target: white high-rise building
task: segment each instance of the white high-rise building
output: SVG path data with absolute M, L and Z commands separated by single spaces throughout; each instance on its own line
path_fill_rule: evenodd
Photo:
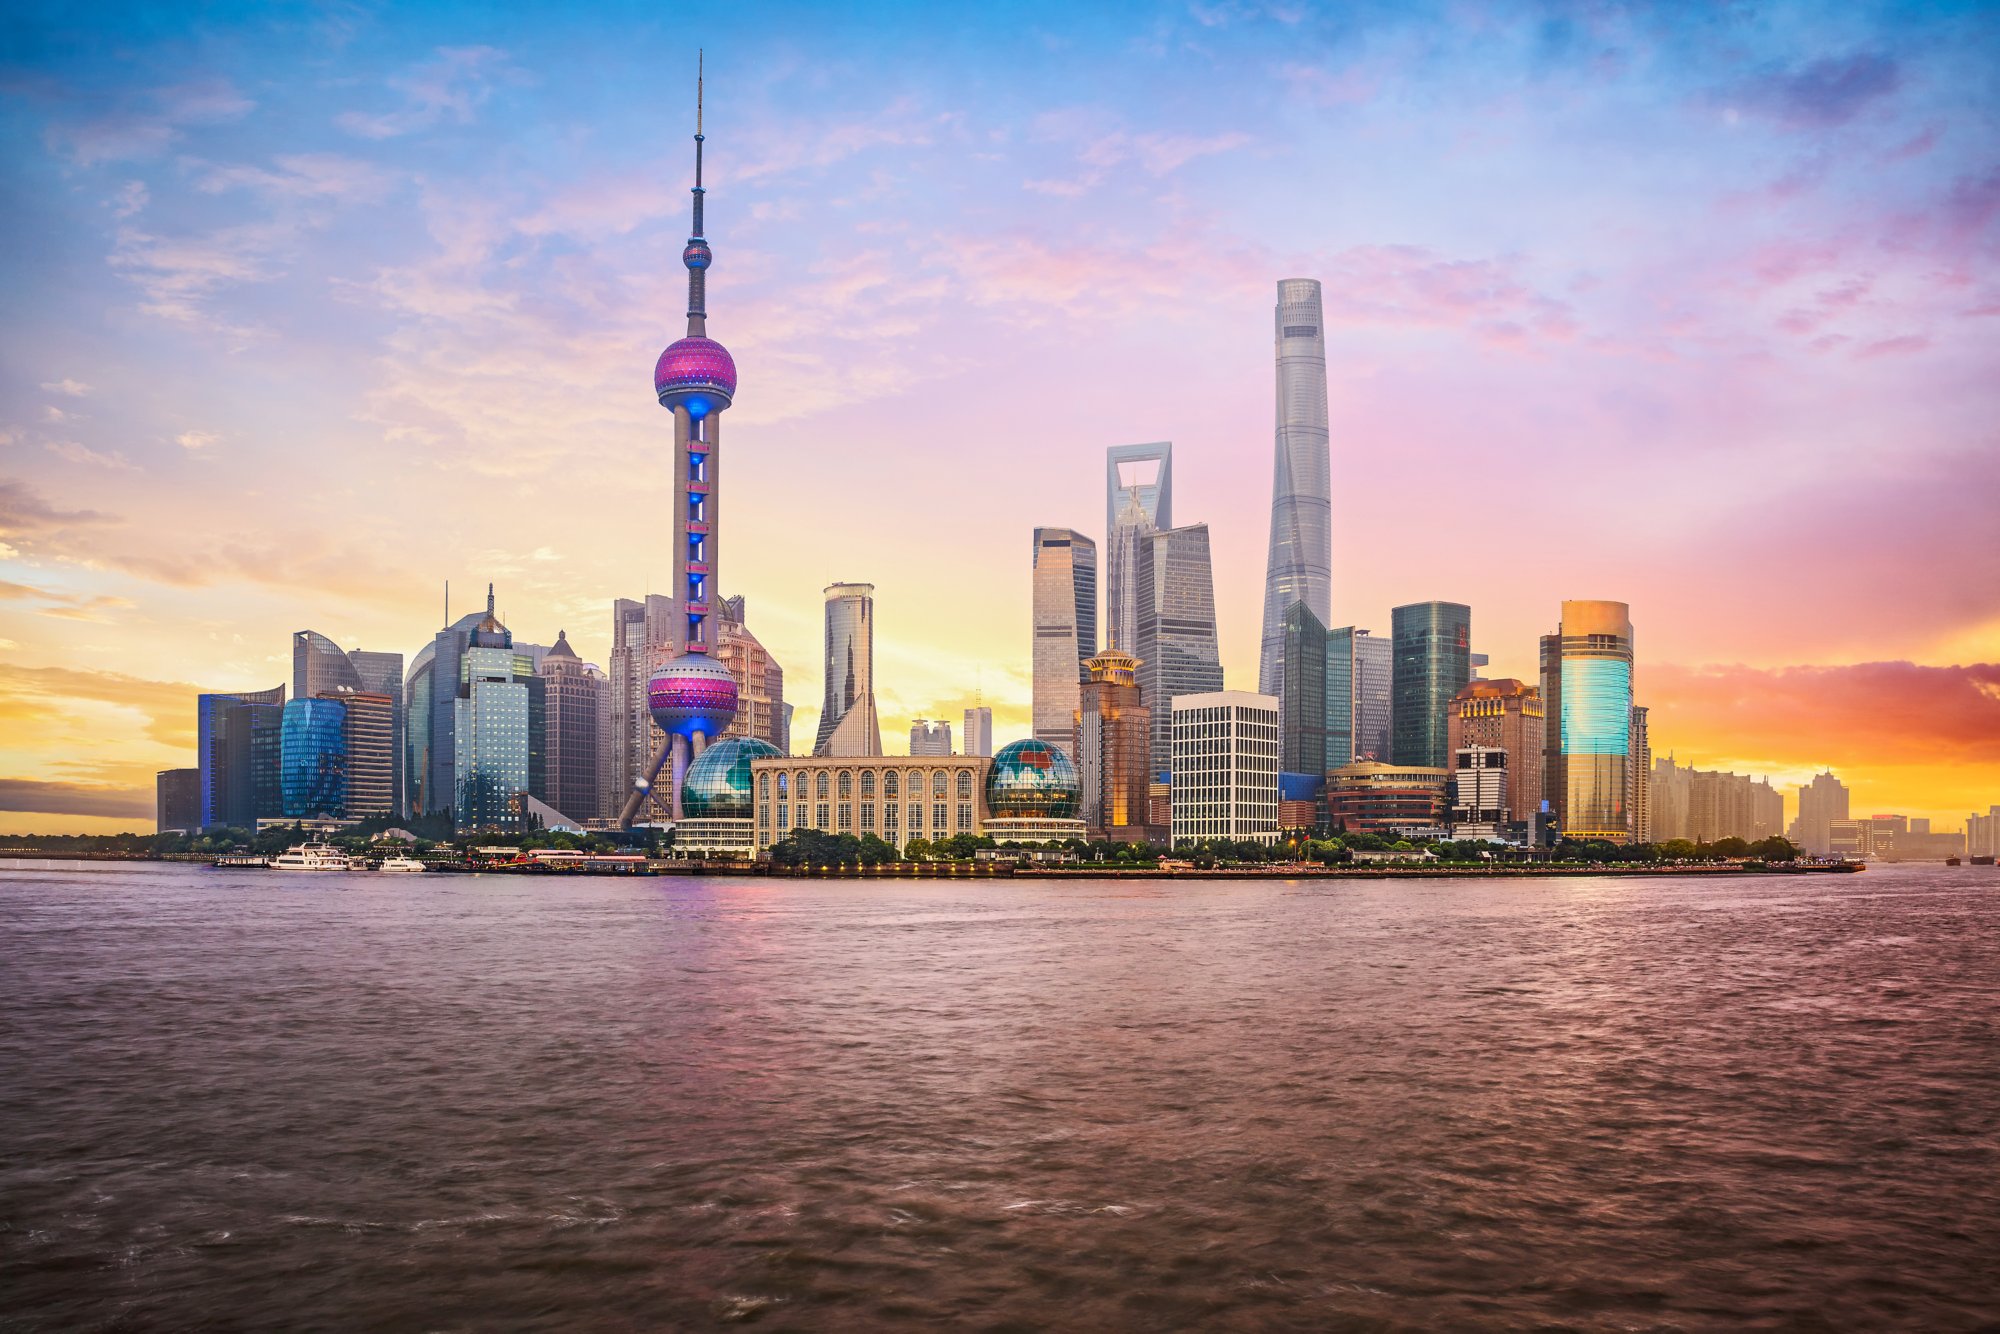
M 1276 842 L 1279 828 L 1279 773 L 1280 751 L 1279 699 L 1268 695 L 1226 690 L 1175 697 L 1171 705 L 1171 831 L 1174 844 L 1207 838 Z
M 825 588 L 824 701 L 813 755 L 851 758 L 883 755 L 872 683 L 873 627 L 873 585 L 864 583 L 836 583 Z
M 1303 601 L 1323 625 L 1331 625 L 1331 520 L 1329 422 L 1321 286 L 1316 279 L 1289 279 L 1279 281 L 1275 314 L 1276 387 L 1274 481 L 1260 658 L 1259 691 L 1276 697 L 1282 683 L 1283 621 L 1292 603 Z
M 963 753 L 968 756 L 991 756 L 993 752 L 993 732 L 992 711 L 990 707 L 981 705 L 969 708 L 964 711 L 962 735 Z
M 1033 533 L 1032 618 L 1032 736 L 1068 753 L 1073 746 L 1074 720 L 1079 704 L 1084 661 L 1097 655 L 1097 552 L 1093 540 L 1068 528 L 1038 527 Z

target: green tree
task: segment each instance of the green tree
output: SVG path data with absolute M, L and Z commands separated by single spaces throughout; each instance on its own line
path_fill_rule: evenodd
M 1774 835 L 1758 841 L 1750 846 L 1750 851 L 1752 855 L 1766 862 L 1787 862 L 1795 860 L 1799 856 L 1800 849 L 1786 838 Z
M 1676 838 L 1667 840 L 1657 845 L 1658 856 L 1663 860 L 1676 861 L 1683 861 L 1695 858 L 1699 851 L 1698 846 L 1691 840 L 1684 838 Z

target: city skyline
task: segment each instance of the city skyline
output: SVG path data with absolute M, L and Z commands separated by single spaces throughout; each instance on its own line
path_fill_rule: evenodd
M 1555 36 L 1500 11 L 1488 57 L 1380 19 L 1349 43 L 1322 31 L 1286 64 L 1284 22 L 1160 20 L 1213 52 L 1134 50 L 1084 21 L 1018 90 L 968 89 L 959 107 L 947 80 L 832 28 L 826 66 L 769 61 L 771 38 L 710 33 L 711 63 L 743 93 L 711 175 L 730 184 L 732 347 L 761 389 L 731 420 L 731 566 L 722 594 L 747 597 L 811 737 L 823 584 L 849 575 L 878 584 L 880 725 L 955 714 L 983 679 L 998 742 L 1028 735 L 1027 586 L 1013 554 L 1032 524 L 1072 524 L 1092 538 L 1103 450 L 1126 440 L 1175 440 L 1183 509 L 1213 532 L 1216 613 L 1228 688 L 1253 687 L 1268 511 L 1269 285 L 1289 275 L 1324 281 L 1338 451 L 1333 624 L 1388 630 L 1391 605 L 1442 598 L 1473 606 L 1493 676 L 1535 677 L 1535 643 L 1563 599 L 1613 597 L 1635 607 L 1654 753 L 1793 785 L 1830 766 L 1855 790 L 1854 806 L 1959 822 L 2000 787 L 2000 606 L 1993 593 L 1991 386 L 1975 381 L 2000 187 L 1976 151 L 1982 118 L 1950 106 L 1968 75 L 1948 22 L 1816 24 L 1801 10 L 1771 39 L 1628 16 Z M 645 574 L 672 483 L 645 466 L 670 444 L 641 376 L 676 305 L 685 185 L 654 159 L 684 122 L 676 83 L 621 106 L 558 90 L 580 49 L 535 54 L 532 33 L 499 20 L 425 18 L 394 34 L 361 21 L 341 48 L 358 81 L 341 84 L 273 31 L 229 28 L 185 69 L 165 31 L 118 56 L 88 40 L 6 95 L 9 177 L 31 183 L 8 271 L 23 300 L 0 385 L 0 522 L 4 830 L 118 829 L 152 806 L 151 774 L 191 760 L 195 693 L 255 692 L 288 677 L 288 636 L 305 625 L 347 648 L 414 656 L 438 634 L 439 585 L 501 583 L 508 627 L 609 666 L 611 601 Z M 1455 545 L 1371 560 L 1411 524 L 1413 487 L 1491 475 L 1496 448 L 1549 472 L 1518 485 L 1569 516 L 1509 537 L 1510 580 L 1494 581 Z M 1482 134 L 1625 231 L 1558 264 L 1573 223 L 1500 195 L 1488 231 L 1417 218 L 1433 191 L 1476 184 Z M 1223 78 L 1210 106 L 1148 105 L 1116 79 L 1101 99 L 1030 108 L 1023 93 L 1110 49 L 1139 66 L 1183 70 L 1232 56 L 1294 71 L 1265 93 Z M 1570 180 L 1615 144 L 1695 170 L 1695 200 L 1728 211 L 1739 241 L 1676 249 L 1647 182 Z M 1568 100 L 1533 127 L 1495 100 L 1477 134 L 1437 110 L 1512 61 Z M 1012 406 L 1019 330 L 1060 341 L 1065 418 L 1051 433 Z M 496 146 L 548 189 L 510 193 L 446 160 L 467 144 Z M 611 88 L 694 53 L 650 29 Z M 1022 220 L 1052 208 L 1081 224 L 1069 251 L 1030 238 Z M 1385 173 L 1395 135 L 1427 153 L 1437 181 Z M 974 208 L 919 180 L 951 169 L 982 191 Z M 1589 116 L 1631 102 L 1636 124 L 1595 141 Z M 253 59 L 269 50 L 314 75 L 289 88 Z M 883 73 L 865 102 L 827 71 Z M 896 561 L 908 545 L 964 552 L 945 562 Z M 946 485 L 959 502 L 926 520 L 927 492 Z M 897 513 L 894 544 L 870 531 L 875 510 Z M 1143 234 L 1149 206 L 1185 227 Z M 1340 163 L 1324 193 L 1296 182 Z M 1707 72 L 1698 55 L 1746 46 Z

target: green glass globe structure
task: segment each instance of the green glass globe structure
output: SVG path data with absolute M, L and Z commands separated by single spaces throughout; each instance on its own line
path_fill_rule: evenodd
M 753 814 L 752 761 L 781 755 L 776 747 L 759 739 L 738 737 L 726 739 L 708 746 L 685 772 L 681 792 L 682 815 L 688 819 L 751 819 Z

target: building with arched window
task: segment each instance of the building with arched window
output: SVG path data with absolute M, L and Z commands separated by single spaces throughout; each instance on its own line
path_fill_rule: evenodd
M 755 793 L 755 850 L 760 857 L 793 829 L 810 829 L 831 834 L 872 835 L 901 849 L 913 838 L 932 840 L 987 833 L 986 779 L 994 760 L 977 756 L 921 757 L 773 757 L 752 759 L 750 771 Z

